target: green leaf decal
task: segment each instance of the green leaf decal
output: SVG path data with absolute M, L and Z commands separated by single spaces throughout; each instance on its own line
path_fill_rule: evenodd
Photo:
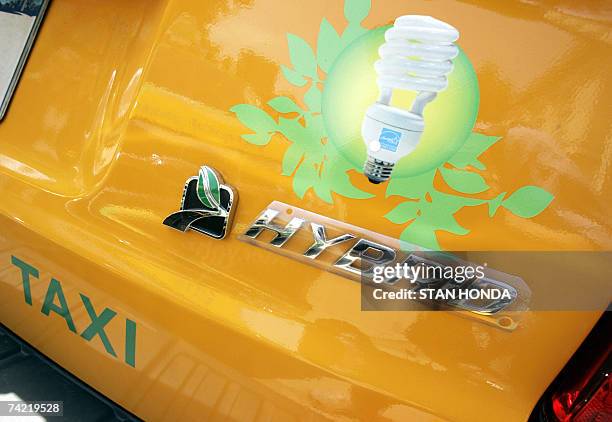
M 341 37 L 342 47 L 343 49 L 347 47 L 355 40 L 361 36 L 368 32 L 368 30 L 362 27 L 357 23 L 355 24 L 351 24 L 346 28 Z
M 295 119 L 289 119 L 281 117 L 279 119 L 279 132 L 285 136 L 289 140 L 297 144 L 303 145 L 306 140 L 304 138 L 305 128 Z
M 429 224 L 428 226 L 436 230 L 440 230 L 447 231 L 454 234 L 461 235 L 465 235 L 469 233 L 469 230 L 465 228 L 460 225 L 452 214 L 447 212 L 449 210 L 440 210 L 436 212 L 425 213 L 423 217 L 419 219 L 420 222 Z
M 417 217 L 417 213 L 419 209 L 420 205 L 418 201 L 407 201 L 397 205 L 397 206 L 384 216 L 388 219 L 388 220 L 396 224 L 403 224 Z
M 335 194 L 357 199 L 372 198 L 372 194 L 356 187 L 351 180 L 351 174 L 363 171 L 343 158 L 334 143 L 329 140 L 321 112 L 321 99 L 325 81 L 319 79 L 319 70 L 329 74 L 338 56 L 354 41 L 370 31 L 361 24 L 371 10 L 371 0 L 344 0 L 344 13 L 348 23 L 342 30 L 336 29 L 325 17 L 321 20 L 316 46 L 311 46 L 299 36 L 287 34 L 290 66 L 281 65 L 281 71 L 285 79 L 295 87 L 305 87 L 299 101 L 290 96 L 279 96 L 268 101 L 268 105 L 274 110 L 273 117 L 255 106 L 242 104 L 232 108 L 239 120 L 253 132 L 241 135 L 245 141 L 258 145 L 266 145 L 274 134 L 280 133 L 289 143 L 282 160 L 282 176 L 292 177 L 293 191 L 301 199 L 311 189 L 322 202 L 334 203 Z M 399 238 L 402 244 L 408 243 L 435 250 L 441 249 L 436 235 L 443 231 L 459 235 L 466 235 L 471 230 L 461 226 L 455 216 L 462 208 L 487 204 L 490 218 L 502 207 L 519 216 L 529 218 L 541 213 L 554 198 L 551 194 L 535 186 L 522 187 L 509 196 L 505 191 L 490 199 L 481 199 L 468 196 L 482 193 L 490 189 L 485 180 L 475 169 L 482 171 L 487 168 L 480 160 L 481 155 L 502 138 L 473 132 L 447 162 L 422 174 L 410 177 L 392 177 L 387 185 L 386 197 L 397 195 L 406 199 L 386 214 L 385 218 L 396 224 L 407 224 Z M 212 194 L 203 197 L 202 202 L 214 204 L 215 200 Z M 456 193 L 446 193 L 437 189 L 441 178 L 447 183 L 441 189 Z M 209 177 L 207 173 L 199 178 L 199 184 L 207 183 Z M 282 114 L 276 123 L 277 112 Z M 439 171 L 441 177 L 436 179 Z
M 504 198 L 507 192 L 503 192 L 493 199 L 490 200 L 488 206 L 489 204 L 489 217 L 493 217 L 501 205 Z
M 252 144 L 257 145 L 264 145 L 268 144 L 273 134 L 265 132 L 259 132 L 261 133 L 249 134 L 241 135 L 242 138 L 246 141 Z
M 256 133 L 242 135 L 243 139 L 252 144 L 263 145 L 267 144 L 274 133 L 280 133 L 292 144 L 286 149 L 282 164 L 282 175 L 293 176 L 293 189 L 297 196 L 303 197 L 308 189 L 312 188 L 317 196 L 326 202 L 333 203 L 332 191 L 351 198 L 365 199 L 374 196 L 354 186 L 348 172 L 354 169 L 352 165 L 340 156 L 335 146 L 328 139 L 321 113 L 321 99 L 322 95 L 318 70 L 329 71 L 333 62 L 350 40 L 369 31 L 360 26 L 359 14 L 366 14 L 370 6 L 369 1 L 352 1 L 350 14 L 352 20 L 341 37 L 326 18 L 321 23 L 315 58 L 314 50 L 301 38 L 292 34 L 287 35 L 289 52 L 292 68 L 281 64 L 281 71 L 290 84 L 302 87 L 312 80 L 312 84 L 305 93 L 303 100 L 308 109 L 304 110 L 291 98 L 282 96 L 271 99 L 268 103 L 275 111 L 284 114 L 296 112 L 300 115 L 296 118 L 278 117 L 278 124 L 269 116 L 260 116 L 265 123 L 260 128 L 250 120 L 249 116 L 259 112 L 249 109 L 237 108 L 245 105 L 237 106 L 233 109 L 243 123 L 252 129 Z
M 319 139 L 327 137 L 327 134 L 324 125 L 322 114 L 314 115 L 311 113 L 307 113 L 304 115 L 306 124 L 307 136 L 313 139 Z
M 405 178 L 390 178 L 386 192 L 387 197 L 394 195 L 397 195 L 413 199 L 418 199 L 423 198 L 426 193 L 433 188 L 433 181 L 436 173 L 436 169 L 413 177 Z
M 280 96 L 272 99 L 268 103 L 273 109 L 281 113 L 287 113 L 296 112 L 300 113 L 303 111 L 293 100 L 288 97 L 284 96 Z
M 430 192 L 431 198 L 432 209 L 435 213 L 440 211 L 444 212 L 448 211 L 452 214 L 467 206 L 474 206 L 481 205 L 487 201 L 483 199 L 473 198 L 449 194 L 434 190 Z
M 287 176 L 292 175 L 300 162 L 304 154 L 304 152 L 300 145 L 294 143 L 287 149 L 283 158 L 282 165 L 282 175 Z
M 312 49 L 305 40 L 293 34 L 287 34 L 288 43 L 291 63 L 293 64 L 295 70 L 302 75 L 318 80 L 317 67 L 317 63 Z
M 209 167 L 204 166 L 199 169 L 197 188 L 197 195 L 201 202 L 207 207 L 213 209 L 220 209 L 220 186 L 218 178 L 214 171 L 212 171 Z
M 321 91 L 313 84 L 310 88 L 306 93 L 304 97 L 304 101 L 309 108 L 311 112 L 315 112 L 317 113 L 321 112 Z
M 464 207 L 469 206 L 474 206 L 482 204 L 485 200 L 470 198 L 442 193 L 435 191 L 431 193 L 432 202 L 422 207 L 422 216 L 420 220 L 426 222 L 435 230 L 444 230 L 455 234 L 462 235 L 469 233 L 470 231 L 459 225 L 454 216 L 455 213 Z
M 312 181 L 316 179 L 318 176 L 314 167 L 311 163 L 305 162 L 300 166 L 299 166 L 294 176 L 293 181 L 293 187 L 294 191 L 299 198 L 303 198 L 307 190 L 313 186 Z
M 441 167 L 440 170 L 444 179 L 449 186 L 455 190 L 463 193 L 474 194 L 483 192 L 489 189 L 489 187 L 484 180 L 479 174 L 464 170 L 448 169 Z
M 364 191 L 356 187 L 351 183 L 349 175 L 345 171 L 343 173 L 335 176 L 331 179 L 330 186 L 330 190 L 335 192 L 346 197 L 356 199 L 368 199 L 374 197 L 374 195 L 370 193 Z
M 403 212 L 392 213 L 394 210 L 386 216 L 390 221 L 394 222 L 393 219 L 397 219 L 401 224 L 410 220 L 409 216 L 414 216 L 415 219 L 400 236 L 400 240 L 411 243 L 430 249 L 440 249 L 436 237 L 436 231 L 440 230 L 462 235 L 469 233 L 469 230 L 459 225 L 454 215 L 457 211 L 466 206 L 474 206 L 482 204 L 487 201 L 484 200 L 453 195 L 439 192 L 434 189 L 429 192 L 431 196 L 431 202 L 423 200 L 416 202 L 408 202 L 409 205 L 399 204 L 406 207 L 405 214 L 402 218 Z M 421 215 L 417 215 L 416 210 L 410 209 L 418 207 Z
M 281 65 L 281 70 L 284 76 L 288 82 L 295 86 L 300 87 L 304 86 L 308 81 L 299 74 L 299 73 L 292 69 L 291 69 L 284 65 Z
M 531 218 L 541 213 L 550 203 L 555 197 L 547 191 L 537 186 L 523 186 L 508 197 L 501 205 L 517 216 L 525 218 Z
M 325 180 L 321 182 L 314 184 L 313 188 L 314 188 L 315 192 L 319 198 L 328 203 L 331 204 L 333 203 L 333 199 L 331 194 L 332 192 Z
M 325 17 L 321 22 L 317 43 L 317 61 L 320 68 L 328 74 L 331 69 L 332 65 L 336 58 L 342 50 L 342 43 L 340 37 L 334 28 Z
M 439 250 L 440 246 L 437 240 L 435 230 L 424 221 L 417 220 L 407 226 L 407 228 L 400 233 L 400 240 L 417 246 L 432 250 Z M 411 248 L 407 245 L 401 244 L 405 249 Z
M 468 138 L 461 148 L 451 158 L 448 162 L 458 168 L 465 168 L 469 166 L 472 166 L 480 170 L 485 170 L 485 165 L 477 159 L 480 155 L 494 144 L 502 138 L 498 137 L 485 135 L 473 132 Z
M 341 157 L 336 150 L 330 150 L 327 151 L 327 160 L 323 168 L 322 177 L 325 181 L 325 186 L 329 191 L 333 191 L 344 196 L 357 199 L 365 199 L 373 197 L 373 195 L 356 187 L 351 183 L 349 175 L 347 171 L 351 169 L 351 164 Z
M 345 0 L 344 7 L 344 14 L 346 18 L 349 23 L 359 23 L 365 19 L 369 13 L 371 6 L 371 0 Z
M 240 104 L 231 108 L 230 111 L 234 112 L 242 124 L 258 134 L 266 134 L 271 132 L 276 129 L 276 123 L 273 118 L 269 116 L 266 112 L 255 106 L 247 104 Z

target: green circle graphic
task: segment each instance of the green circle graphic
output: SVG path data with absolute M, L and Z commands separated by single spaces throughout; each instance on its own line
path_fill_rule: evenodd
M 339 55 L 326 79 L 322 102 L 322 112 L 329 140 L 348 161 L 357 168 L 362 168 L 367 156 L 366 148 L 361 136 L 361 125 L 366 109 L 377 100 L 379 94 L 374 63 L 378 58 L 378 49 L 384 42 L 384 33 L 390 26 L 386 26 L 370 31 L 353 42 Z M 448 77 L 448 87 L 426 106 L 424 114 L 425 129 L 418 146 L 414 151 L 398 161 L 393 172 L 393 178 L 410 177 L 423 173 L 444 163 L 462 146 L 470 134 L 476 120 L 479 104 L 478 80 L 474 69 L 465 53 L 461 50 L 454 62 L 454 69 Z M 394 90 L 391 105 L 408 110 L 417 94 L 413 91 Z

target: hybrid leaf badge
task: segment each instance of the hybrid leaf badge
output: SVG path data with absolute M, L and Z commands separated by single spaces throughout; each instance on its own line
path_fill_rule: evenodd
M 233 213 L 233 207 L 236 201 L 233 189 L 229 186 L 222 184 L 222 179 L 216 171 L 207 166 L 202 166 L 197 177 L 192 177 L 187 180 L 184 189 L 180 211 L 171 214 L 162 223 L 180 231 L 185 232 L 190 229 L 217 239 L 224 239 L 231 224 Z

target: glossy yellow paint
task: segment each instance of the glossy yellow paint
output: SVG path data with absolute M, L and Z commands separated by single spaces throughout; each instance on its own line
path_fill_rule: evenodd
M 335 206 L 324 203 L 310 192 L 300 200 L 291 191 L 291 179 L 279 176 L 281 155 L 288 144 L 279 138 L 264 150 L 240 140 L 243 128 L 228 109 L 239 102 L 259 103 L 275 95 L 295 95 L 297 90 L 279 78 L 280 64 L 289 62 L 285 39 L 287 31 L 314 41 L 322 15 L 342 24 L 342 2 L 249 0 L 102 1 L 85 3 L 54 0 L 7 115 L 0 128 L 0 321 L 55 361 L 110 398 L 146 420 L 333 420 L 430 421 L 525 420 L 538 398 L 596 321 L 597 313 L 529 312 L 515 332 L 507 332 L 443 312 L 361 313 L 358 283 L 242 243 L 235 238 L 271 200 L 278 200 L 390 236 L 398 236 L 401 228 L 381 218 L 400 198 L 384 199 L 383 187 L 372 187 L 355 173 L 354 183 L 379 197 L 365 210 L 358 201 L 335 196 Z M 610 197 L 611 103 L 612 28 L 609 8 L 598 2 L 462 2 L 375 2 L 365 26 L 380 26 L 403 14 L 431 14 L 462 29 L 462 45 L 476 67 L 482 93 L 477 131 L 504 136 L 504 142 L 483 157 L 495 170 L 494 180 L 510 181 L 509 189 L 536 181 L 557 196 L 551 207 L 531 221 L 503 212 L 488 220 L 483 206 L 463 210 L 457 215 L 462 224 L 479 228 L 466 238 L 441 233 L 445 249 L 610 250 L 612 229 L 605 201 Z M 234 228 L 223 243 L 192 233 L 180 234 L 160 224 L 165 216 L 178 208 L 183 182 L 205 163 L 219 170 L 240 195 Z M 90 323 L 78 293 L 90 296 L 98 311 L 107 306 L 138 323 L 136 368 L 106 353 L 99 337 L 88 342 L 68 330 L 58 314 L 44 315 L 39 311 L 51 276 L 61 281 L 79 333 Z M 33 306 L 24 303 L 20 271 L 10 263 L 14 254 L 42 271 L 32 283 Z M 108 324 L 109 339 L 120 344 L 124 328 L 117 319 Z

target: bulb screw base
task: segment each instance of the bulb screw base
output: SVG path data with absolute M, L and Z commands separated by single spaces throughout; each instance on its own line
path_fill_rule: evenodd
M 382 161 L 374 158 L 368 155 L 368 159 L 364 165 L 364 174 L 372 184 L 377 184 L 388 181 L 390 177 L 394 166 L 394 163 Z

